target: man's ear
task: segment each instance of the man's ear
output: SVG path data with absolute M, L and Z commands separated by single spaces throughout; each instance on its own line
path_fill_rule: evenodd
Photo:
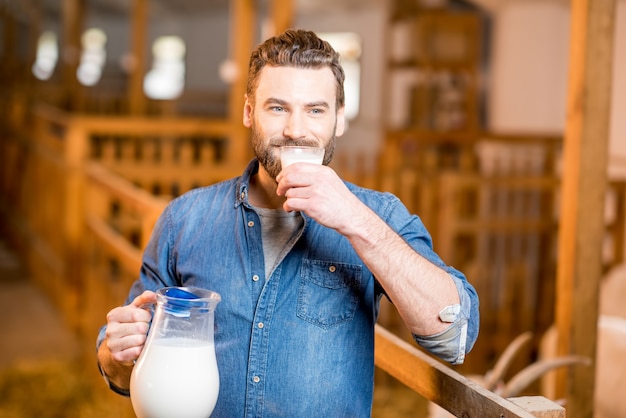
M 250 128 L 252 124 L 252 105 L 247 95 L 247 94 L 243 96 L 245 100 L 243 110 L 243 125 L 248 128 Z
M 335 136 L 338 137 L 342 136 L 344 134 L 346 125 L 345 114 L 345 107 L 343 106 L 337 110 L 337 120 L 336 127 Z

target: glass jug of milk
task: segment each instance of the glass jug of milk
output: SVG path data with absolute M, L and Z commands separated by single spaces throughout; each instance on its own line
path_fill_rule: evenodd
M 209 417 L 216 405 L 219 389 L 219 377 L 214 344 L 214 311 L 221 298 L 217 292 L 191 287 L 168 287 L 157 290 L 157 300 L 147 340 L 131 374 L 130 392 L 133 409 L 139 418 Z

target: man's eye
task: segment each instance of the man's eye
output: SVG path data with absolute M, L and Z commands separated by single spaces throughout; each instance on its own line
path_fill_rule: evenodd
M 273 111 L 278 112 L 282 112 L 286 109 L 284 107 L 280 106 L 273 106 L 270 109 Z
M 324 110 L 323 109 L 315 108 L 313 109 L 311 109 L 311 113 L 316 114 L 323 114 L 324 112 Z

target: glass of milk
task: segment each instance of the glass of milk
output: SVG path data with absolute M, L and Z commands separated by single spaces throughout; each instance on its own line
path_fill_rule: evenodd
M 280 149 L 281 164 L 283 169 L 296 162 L 306 162 L 318 164 L 322 164 L 325 152 L 324 148 L 305 146 L 282 146 Z
M 168 287 L 157 290 L 157 300 L 152 321 L 145 345 L 131 373 L 130 391 L 132 406 L 138 418 L 209 417 L 217 402 L 219 390 L 219 377 L 214 344 L 214 311 L 221 298 L 218 293 L 203 289 L 190 287 Z

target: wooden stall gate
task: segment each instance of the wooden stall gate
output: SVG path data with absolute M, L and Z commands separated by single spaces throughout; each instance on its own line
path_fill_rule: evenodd
M 460 142 L 398 134 L 388 137 L 376 176 L 363 179 L 375 188 L 393 193 L 400 197 L 412 212 L 419 214 L 432 236 L 435 249 L 445 261 L 464 272 L 480 296 L 481 327 L 480 338 L 464 365 L 454 368 L 464 373 L 484 374 L 515 338 L 527 331 L 533 332 L 533 342 L 527 350 L 519 355 L 510 371 L 511 375 L 535 360 L 540 338 L 554 321 L 554 310 L 556 267 L 556 246 L 560 208 L 560 180 L 561 138 L 550 136 L 499 136 L 486 134 L 477 139 Z M 623 262 L 624 252 L 625 187 L 623 181 L 612 181 L 609 185 L 607 200 L 605 270 Z M 392 306 L 384 305 L 382 323 L 395 334 L 411 339 Z

